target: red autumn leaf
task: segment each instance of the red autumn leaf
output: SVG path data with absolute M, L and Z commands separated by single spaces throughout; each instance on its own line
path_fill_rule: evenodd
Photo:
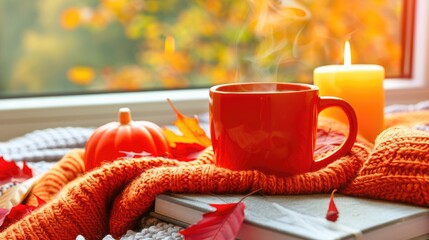
M 0 229 L 1 227 L 2 226 L 5 219 L 10 210 L 8 209 L 0 208 Z
M 7 228 L 9 226 L 15 222 L 21 219 L 27 215 L 35 209 L 37 207 L 20 204 L 18 205 L 13 207 L 7 214 L 4 218 L 4 222 L 3 223 L 1 227 L 0 225 L 0 230 Z
M 37 208 L 38 207 L 42 206 L 47 203 L 45 202 L 47 201 L 45 201 L 41 198 L 34 194 L 32 194 L 36 197 L 38 204 Z
M 190 143 L 181 143 L 177 142 L 175 148 L 171 148 L 169 154 L 171 154 L 167 157 L 172 158 L 182 161 L 191 161 L 196 159 L 201 152 L 205 150 L 205 147 L 202 146 L 198 144 L 194 143 L 188 144 Z
M 241 201 L 237 203 L 217 204 L 210 204 L 210 206 L 215 207 L 216 211 L 203 214 L 203 219 L 178 233 L 182 234 L 186 240 L 202 240 L 209 239 L 224 240 L 229 239 L 233 240 L 237 235 L 240 228 L 244 220 L 244 212 L 245 206 L 244 202 Z
M 330 198 L 328 210 L 326 215 L 326 219 L 330 221 L 334 222 L 338 219 L 339 215 L 339 213 L 335 204 L 334 199 L 334 194 L 336 191 L 336 189 L 332 191 Z
M 28 166 L 26 162 L 27 161 L 23 161 L 23 166 L 22 171 L 23 175 L 28 176 L 31 178 L 33 174 L 32 171 L 32 169 L 28 167 Z
M 0 158 L 0 185 L 11 182 L 21 182 L 32 177 L 32 171 L 27 165 L 25 161 L 23 163 L 23 168 L 21 169 L 18 167 L 14 161 L 6 161 L 1 155 Z
M 41 206 L 45 204 L 44 200 L 35 195 L 36 198 L 38 202 L 38 206 L 33 206 L 21 204 L 19 204 L 10 209 L 11 210 L 7 209 L 0 208 L 0 231 L 1 231 L 9 226 L 23 218 L 34 210 Z

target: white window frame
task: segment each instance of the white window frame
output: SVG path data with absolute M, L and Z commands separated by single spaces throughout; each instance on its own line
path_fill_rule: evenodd
M 384 81 L 385 93 L 385 101 L 386 105 L 397 104 L 414 104 L 420 101 L 429 100 L 429 32 L 427 26 L 429 26 L 429 18 L 428 14 L 429 10 L 429 1 L 425 0 L 416 0 L 416 14 L 414 34 L 413 62 L 412 79 L 408 80 L 396 79 L 389 79 Z
M 0 141 L 4 141 L 38 129 L 72 126 L 79 127 L 97 127 L 108 122 L 117 121 L 117 112 L 120 107 L 129 107 L 132 111 L 134 119 L 152 121 L 161 126 L 171 124 L 175 119 L 175 114 L 167 102 L 168 97 L 182 113 L 189 115 L 201 114 L 208 111 L 208 88 L 204 89 L 181 90 L 122 93 L 52 97 L 44 97 L 0 100 Z M 429 32 L 425 26 L 429 26 L 429 0 L 416 0 L 416 19 L 413 56 L 413 71 L 411 80 L 389 79 L 385 81 L 385 105 L 398 104 L 412 104 L 429 99 Z

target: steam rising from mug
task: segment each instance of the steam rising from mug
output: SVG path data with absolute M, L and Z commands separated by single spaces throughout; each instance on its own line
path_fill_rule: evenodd
M 256 48 L 254 55 L 243 59 L 251 65 L 246 69 L 239 68 L 246 68 L 237 64 L 236 78 L 235 81 L 238 82 L 245 78 L 247 82 L 252 81 L 275 81 L 278 75 L 279 66 L 289 63 L 296 60 L 298 46 L 297 41 L 306 21 L 310 20 L 311 14 L 308 8 L 293 0 L 272 1 L 260 0 L 249 0 L 251 10 L 248 25 L 252 26 L 256 37 L 260 40 L 260 44 Z M 248 68 L 252 72 L 246 76 L 241 76 Z M 236 47 L 236 51 L 239 51 L 238 44 L 239 41 L 237 39 Z M 238 39 L 241 39 L 243 33 L 239 33 Z M 285 51 L 285 49 L 292 49 L 292 51 Z M 290 40 L 293 33 L 293 41 Z

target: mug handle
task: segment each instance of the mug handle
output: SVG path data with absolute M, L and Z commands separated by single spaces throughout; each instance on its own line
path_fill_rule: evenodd
M 319 110 L 318 114 L 323 110 L 330 107 L 338 107 L 343 110 L 346 115 L 348 120 L 349 130 L 348 136 L 346 140 L 342 144 L 339 148 L 329 155 L 317 160 L 313 162 L 312 166 L 311 171 L 316 171 L 324 167 L 333 162 L 350 151 L 354 144 L 357 136 L 358 128 L 357 118 L 354 110 L 351 105 L 347 102 L 340 98 L 334 97 L 330 97 L 320 96 L 319 99 Z

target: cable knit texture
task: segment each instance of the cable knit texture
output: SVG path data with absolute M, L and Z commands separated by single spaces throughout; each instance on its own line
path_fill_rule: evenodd
M 84 164 L 82 160 L 84 155 L 84 149 L 77 149 L 72 151 L 71 151 L 62 158 L 60 162 L 52 167 L 48 173 L 43 175 L 37 184 L 33 187 L 32 192 L 25 201 L 25 204 L 34 206 L 38 204 L 35 195 L 46 201 L 49 201 L 57 195 L 63 187 L 73 180 L 80 176 L 84 171 Z
M 46 173 L 32 191 L 45 197 L 50 201 L 26 217 L 0 232 L 0 239 L 75 239 L 78 234 L 88 239 L 100 239 L 109 233 L 116 237 L 120 236 L 133 227 L 141 216 L 149 210 L 156 196 L 164 192 L 191 193 L 246 193 L 260 188 L 266 194 L 302 194 L 327 192 L 338 189 L 345 194 L 390 200 L 425 206 L 429 206 L 428 186 L 429 182 L 428 158 L 429 144 L 429 132 L 402 127 L 394 127 L 386 130 L 378 137 L 374 146 L 359 138 L 349 154 L 339 159 L 325 168 L 318 171 L 287 177 L 277 177 L 256 171 L 233 171 L 217 167 L 213 164 L 213 152 L 210 147 L 193 162 L 181 162 L 169 159 L 149 157 L 127 159 L 113 162 L 87 173 L 83 173 L 82 150 L 72 150 L 52 169 Z M 326 125 L 318 126 L 323 132 L 331 134 L 337 131 L 343 135 L 342 128 L 332 124 Z M 56 177 L 61 172 L 64 177 Z
M 418 205 L 429 206 L 429 132 L 416 130 L 403 127 L 394 127 L 384 132 L 378 136 L 374 149 L 359 174 L 343 191 L 343 193 L 359 196 L 412 203 Z

